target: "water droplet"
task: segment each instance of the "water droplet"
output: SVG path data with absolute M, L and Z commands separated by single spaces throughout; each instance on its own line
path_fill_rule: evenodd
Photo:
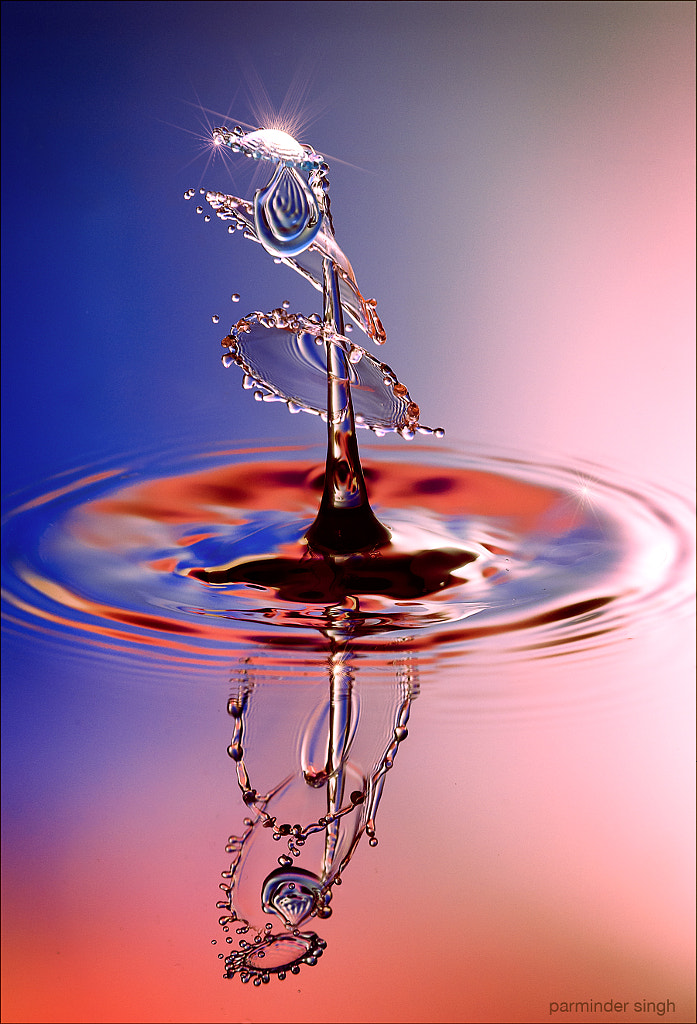
M 211 316 L 211 321 L 215 324 L 219 323 L 220 318 L 219 315 L 215 314 Z
M 282 305 L 283 309 L 288 310 L 290 307 L 290 301 L 286 299 L 287 300 L 283 300 Z
M 295 256 L 307 249 L 319 232 L 322 221 L 322 215 L 314 195 L 295 169 L 279 164 L 267 186 L 257 191 L 254 198 L 254 223 L 257 236 L 268 253 L 277 256 Z
M 231 296 L 231 301 L 235 303 L 236 303 L 240 301 L 240 295 L 237 293 L 233 293 Z
M 227 230 L 228 234 L 233 234 L 235 231 L 235 227 L 231 225 L 229 225 Z
M 210 941 L 212 945 L 216 945 L 218 940 L 214 939 Z
M 197 214 L 202 214 L 203 212 L 203 207 L 201 206 L 197 206 L 196 211 Z
M 210 215 L 206 215 L 204 218 L 204 222 L 209 223 L 211 219 Z

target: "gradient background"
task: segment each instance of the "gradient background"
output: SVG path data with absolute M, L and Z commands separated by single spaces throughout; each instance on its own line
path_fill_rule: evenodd
M 308 86 L 299 110 L 316 118 L 300 136 L 329 157 L 336 231 L 364 292 L 375 297 L 389 337 L 382 355 L 410 387 L 426 423 L 446 426 L 449 439 L 595 461 L 690 494 L 694 471 L 694 5 L 685 3 L 28 3 L 3 3 L 3 417 L 5 493 L 114 452 L 263 437 L 316 441 L 317 421 L 258 406 L 220 366 L 218 340 L 238 315 L 288 299 L 301 312 L 318 308 L 317 294 L 217 223 L 204 224 L 181 194 L 192 185 L 250 194 L 250 168 L 218 159 L 206 168 L 204 107 L 255 124 L 262 81 L 276 110 L 293 83 Z M 509 668 L 510 714 L 497 716 L 424 688 L 383 805 L 380 847 L 359 852 L 341 893 L 342 909 L 323 930 L 330 945 L 321 967 L 260 993 L 222 982 L 210 948 L 230 797 L 224 678 L 217 687 L 176 686 L 154 667 L 117 665 L 10 634 L 5 644 L 5 1014 L 7 1021 L 545 1021 L 550 999 L 673 999 L 679 1007 L 669 1020 L 693 1021 L 690 807 L 692 718 L 685 704 L 692 666 L 689 623 L 664 623 L 613 658 Z M 607 701 L 532 713 L 519 693 L 584 692 L 590 681 Z

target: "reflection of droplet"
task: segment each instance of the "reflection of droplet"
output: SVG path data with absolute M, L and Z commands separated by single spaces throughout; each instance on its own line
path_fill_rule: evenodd
M 293 256 L 299 254 L 309 246 L 320 230 L 322 215 L 314 195 L 294 168 L 278 165 L 268 185 L 255 193 L 254 206 L 254 220 L 256 232 L 266 251 L 275 256 Z

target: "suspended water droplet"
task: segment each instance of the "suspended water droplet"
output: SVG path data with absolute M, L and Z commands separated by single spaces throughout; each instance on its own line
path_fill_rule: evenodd
M 211 316 L 211 321 L 215 324 L 219 323 L 220 318 L 219 315 L 215 314 Z
M 210 215 L 206 215 L 204 218 L 204 222 L 209 223 L 211 219 Z
M 231 296 L 231 301 L 235 303 L 236 303 L 240 301 L 240 295 L 237 293 L 233 293 Z
M 254 198 L 254 223 L 257 236 L 266 251 L 275 256 L 294 256 L 306 250 L 321 229 L 322 215 L 315 196 L 294 168 L 279 165 L 265 188 L 257 191 Z
M 282 305 L 283 309 L 288 310 L 290 307 L 290 301 L 286 299 L 287 300 L 283 300 Z

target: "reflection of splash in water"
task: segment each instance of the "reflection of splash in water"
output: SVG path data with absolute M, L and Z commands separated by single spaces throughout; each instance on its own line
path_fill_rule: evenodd
M 360 688 L 352 643 L 357 623 L 350 604 L 344 609 L 328 609 L 322 634 L 326 637 L 328 684 L 291 689 L 273 673 L 257 669 L 255 654 L 242 660 L 233 677 L 233 693 L 227 705 L 234 724 L 228 752 L 234 763 L 245 816 L 242 833 L 230 836 L 226 850 L 233 856 L 220 887 L 225 897 L 217 903 L 227 946 L 234 942 L 231 929 L 238 935 L 238 948 L 218 957 L 225 960 L 225 977 L 261 984 L 275 974 L 283 981 L 288 971 L 295 974 L 303 963 L 314 965 L 327 943 L 306 927 L 314 919 L 322 920 L 332 915 L 332 897 L 364 834 L 377 846 L 376 817 L 387 774 L 393 769 L 399 745 L 406 739 L 411 704 L 417 690 L 409 657 L 394 657 L 392 684 Z M 269 714 L 283 717 L 283 732 L 268 730 Z

